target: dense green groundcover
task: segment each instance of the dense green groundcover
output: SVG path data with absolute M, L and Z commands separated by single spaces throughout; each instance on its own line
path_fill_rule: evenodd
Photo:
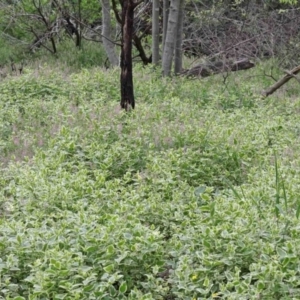
M 119 110 L 119 72 L 95 69 L 67 75 L 44 66 L 42 71 L 31 71 L 20 77 L 7 78 L 0 83 L 0 157 L 2 164 L 0 179 L 0 299 L 135 299 L 139 300 L 180 299 L 299 299 L 300 291 L 300 153 L 299 148 L 300 126 L 300 101 L 293 83 L 276 97 L 263 99 L 255 93 L 271 82 L 253 76 L 255 71 L 234 74 L 224 86 L 219 77 L 202 80 L 161 79 L 158 72 L 148 69 L 135 69 L 136 110 L 127 114 Z

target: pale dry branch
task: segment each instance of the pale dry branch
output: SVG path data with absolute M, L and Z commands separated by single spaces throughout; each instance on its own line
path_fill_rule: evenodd
M 262 95 L 265 97 L 267 97 L 272 94 L 283 85 L 290 80 L 290 79 L 295 78 L 296 74 L 300 72 L 300 66 L 298 66 L 289 71 L 285 72 L 288 73 L 280 79 L 274 84 L 262 92 Z M 298 78 L 297 79 L 298 81 Z

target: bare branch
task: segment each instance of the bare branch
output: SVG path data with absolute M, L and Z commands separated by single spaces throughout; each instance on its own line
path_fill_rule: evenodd
M 40 36 L 32 29 L 34 28 L 31 28 L 31 32 L 36 36 L 37 40 L 37 42 L 30 48 L 33 48 L 38 42 L 40 45 L 41 46 L 48 50 L 50 53 L 55 54 L 54 50 L 51 49 L 42 43 Z
M 288 73 L 274 84 L 267 89 L 262 92 L 262 94 L 265 98 L 266 97 L 272 94 L 278 89 L 292 78 L 295 78 L 296 74 L 300 72 L 300 66 L 298 66 L 296 67 L 290 71 L 285 72 Z M 298 81 L 298 78 L 297 79 Z
M 285 70 L 285 73 L 293 77 L 294 78 L 300 83 L 300 78 L 294 74 L 287 70 Z

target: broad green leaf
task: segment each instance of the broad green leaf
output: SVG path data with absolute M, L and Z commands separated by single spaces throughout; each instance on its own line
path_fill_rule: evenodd
M 121 283 L 121 284 L 119 288 L 119 292 L 123 294 L 126 293 L 127 289 L 127 284 L 128 283 L 125 282 Z
M 109 273 L 113 271 L 114 270 L 114 266 L 115 265 L 112 264 L 108 265 L 103 268 L 105 271 L 105 272 Z

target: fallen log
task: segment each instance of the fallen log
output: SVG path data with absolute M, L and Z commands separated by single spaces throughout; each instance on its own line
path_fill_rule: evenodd
M 272 94 L 283 85 L 291 79 L 294 78 L 295 78 L 299 83 L 300 79 L 295 75 L 300 72 L 300 66 L 298 66 L 296 67 L 290 71 L 286 71 L 286 75 L 284 76 L 279 80 L 271 86 L 262 92 L 263 97 L 267 97 Z
M 206 77 L 217 74 L 225 72 L 232 72 L 236 71 L 249 69 L 253 67 L 254 67 L 254 63 L 252 62 L 248 59 L 242 59 L 242 60 L 231 62 L 218 61 L 216 62 L 204 64 L 199 64 L 192 68 L 187 70 L 185 70 L 180 74 L 190 77 L 192 76 L 197 77 Z

